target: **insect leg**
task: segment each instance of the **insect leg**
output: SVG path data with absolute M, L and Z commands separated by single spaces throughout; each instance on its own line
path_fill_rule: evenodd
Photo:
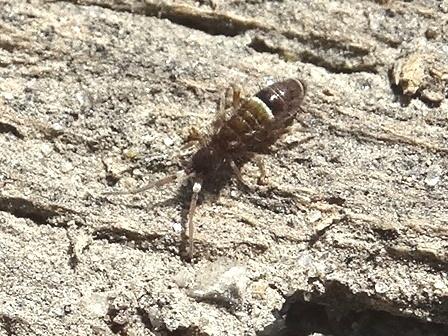
M 242 176 L 242 175 L 238 167 L 233 159 L 228 158 L 227 161 L 229 162 L 230 166 L 238 181 L 240 183 L 245 187 L 250 189 L 254 189 L 252 185 L 246 182 Z
M 298 107 L 298 111 L 295 115 L 295 120 L 301 125 L 303 130 L 309 130 L 311 127 L 306 122 L 303 118 L 305 111 L 302 107 Z
M 224 123 L 226 118 L 226 111 L 229 106 L 228 105 L 227 100 L 228 102 L 227 96 L 228 98 L 228 90 L 222 92 L 218 105 L 218 110 L 215 119 L 214 119 L 212 124 L 212 128 L 216 130 L 220 129 Z
M 198 143 L 203 146 L 206 144 L 206 140 L 204 135 L 195 127 L 193 126 L 188 129 L 188 133 L 185 140 L 183 146 L 182 144 L 181 149 L 188 149 L 188 148 L 193 146 L 195 144 L 193 143 Z
M 189 209 L 188 216 L 188 222 L 189 250 L 189 255 L 190 259 L 192 259 L 194 254 L 194 227 L 193 218 L 197 205 L 198 196 L 200 191 L 201 191 L 202 185 L 202 179 L 199 179 L 194 182 L 192 190 L 192 196 Z
M 254 159 L 257 166 L 259 170 L 260 174 L 257 180 L 257 182 L 259 185 L 263 185 L 267 184 L 267 176 L 266 178 L 267 173 L 265 165 L 263 160 L 260 156 L 256 155 L 255 155 Z
M 164 177 L 156 181 L 150 183 L 140 188 L 135 189 L 126 191 L 106 192 L 103 193 L 103 195 L 116 195 L 131 194 L 135 194 L 143 192 L 156 187 L 159 187 L 172 182 L 178 179 L 182 178 L 186 178 L 190 176 L 191 174 L 190 175 L 186 175 L 185 171 L 182 170 L 172 174 Z
M 232 96 L 232 106 L 234 109 L 238 109 L 241 103 L 243 93 L 242 92 L 242 87 L 236 84 L 233 84 L 229 87 L 231 88 Z
M 258 178 L 257 179 L 257 184 L 259 185 L 263 185 L 267 184 L 267 172 L 266 167 L 262 158 L 259 153 L 249 151 L 244 154 L 249 158 L 253 157 L 254 160 L 258 168 L 259 172 L 260 173 Z M 231 166 L 234 173 L 237 177 L 240 182 L 246 185 L 248 184 L 244 182 L 244 181 L 238 168 L 233 160 L 229 161 Z M 254 187 L 250 186 L 249 187 L 253 189 L 253 188 Z
M 212 128 L 216 130 L 221 128 L 225 122 L 230 112 L 235 110 L 239 108 L 242 102 L 242 89 L 239 85 L 235 84 L 231 84 L 221 95 L 218 105 L 218 110 L 215 118 L 212 124 Z

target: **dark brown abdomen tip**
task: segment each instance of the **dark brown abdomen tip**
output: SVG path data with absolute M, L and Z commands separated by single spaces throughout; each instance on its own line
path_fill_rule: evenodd
M 306 93 L 306 86 L 303 81 L 296 79 L 290 78 L 285 80 L 276 82 L 264 88 L 255 95 L 264 102 L 270 109 L 273 115 L 276 117 L 286 112 L 299 109 Z

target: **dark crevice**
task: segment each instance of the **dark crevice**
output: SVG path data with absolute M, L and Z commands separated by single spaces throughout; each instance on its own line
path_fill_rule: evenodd
M 143 234 L 136 231 L 126 229 L 122 228 L 112 227 L 108 227 L 104 228 L 97 229 L 93 234 L 93 240 L 106 240 L 110 243 L 115 243 L 127 245 L 130 245 L 135 248 L 140 250 L 145 251 L 149 250 L 154 245 L 155 241 L 159 242 L 162 235 L 154 234 Z M 161 247 L 165 245 L 161 242 Z
M 62 0 L 54 2 L 67 2 L 79 5 L 85 5 L 96 6 L 120 12 L 128 12 L 162 19 L 166 19 L 172 22 L 192 29 L 199 30 L 211 35 L 235 36 L 252 29 L 262 29 L 263 25 L 256 21 L 232 16 L 226 14 L 213 11 L 200 10 L 191 6 L 183 5 L 168 5 L 161 3 L 155 3 L 133 4 L 132 7 L 130 5 L 117 3 L 113 4 L 105 3 L 98 3 L 94 1 Z
M 286 61 L 298 61 L 299 55 L 290 50 L 281 47 L 273 46 L 269 45 L 264 39 L 257 36 L 255 36 L 247 46 L 258 52 L 274 54 L 278 56 Z
M 348 134 L 352 136 L 359 141 L 380 142 L 393 145 L 397 143 L 407 145 L 413 147 L 421 148 L 427 151 L 432 152 L 439 153 L 442 155 L 448 155 L 448 147 L 439 147 L 438 145 L 434 145 L 421 142 L 417 142 L 410 139 L 391 134 L 380 133 L 376 133 L 356 128 L 348 129 L 350 128 L 343 128 L 333 124 L 328 124 L 328 130 L 337 136 L 345 136 Z
M 14 319 L 7 315 L 1 315 L 0 317 L 0 321 L 2 328 L 6 333 L 6 335 L 11 336 L 16 335 L 16 334 L 14 326 L 16 322 L 15 323 Z
M 58 216 L 62 214 L 62 209 L 55 206 L 39 204 L 19 197 L 0 197 L 0 211 L 8 212 L 16 217 L 29 219 L 38 224 L 50 224 L 49 221 L 52 218 Z
M 432 100 L 424 95 L 425 94 L 421 94 L 420 93 L 419 98 L 428 108 L 437 108 L 441 106 L 442 102 L 443 101 L 436 101 Z
M 69 257 L 68 262 L 70 269 L 75 270 L 77 267 L 79 263 L 79 259 L 77 255 L 76 255 L 74 243 L 70 242 L 68 248 L 67 253 Z
M 347 74 L 363 72 L 378 74 L 377 64 L 366 64 L 360 63 L 356 65 L 338 64 L 336 62 L 332 62 L 323 57 L 312 52 L 308 50 L 304 50 L 298 54 L 298 58 L 301 62 L 305 63 L 309 63 L 326 69 L 328 72 L 336 74 Z
M 155 330 L 154 329 L 154 326 L 152 325 L 151 318 L 148 312 L 144 309 L 140 307 L 137 307 L 136 309 L 136 313 L 140 318 L 141 321 L 145 327 L 146 328 L 151 331 Z
M 10 124 L 4 122 L 0 122 L 0 133 L 8 133 L 12 134 L 19 139 L 24 139 L 24 135 L 20 133 L 18 129 L 14 126 Z
M 193 326 L 185 327 L 180 327 L 175 330 L 172 331 L 167 333 L 168 336 L 209 336 L 209 334 L 201 331 L 199 327 L 192 325 Z
M 0 314 L 0 331 L 1 335 L 13 336 L 25 334 L 31 334 L 30 326 L 27 321 L 19 317 L 13 316 L 6 314 Z M 5 333 L 1 333 L 2 330 Z
M 112 332 L 113 333 L 118 335 L 122 335 L 124 336 L 129 334 L 126 331 L 126 324 L 123 324 L 117 323 L 113 320 L 120 314 L 121 310 L 111 307 L 110 306 L 106 314 L 107 318 L 105 319 L 107 324 Z
M 20 49 L 19 45 L 15 43 L 11 42 L 10 42 L 7 40 L 0 40 L 0 49 L 2 49 L 11 53 L 15 51 L 16 49 Z
M 311 248 L 329 231 L 337 224 L 343 223 L 347 223 L 349 220 L 349 216 L 345 215 L 340 218 L 337 218 L 333 219 L 331 223 L 313 233 L 309 240 L 308 245 L 309 248 Z
M 337 195 L 334 195 L 324 198 L 324 202 L 325 200 L 328 204 L 342 206 L 345 204 L 346 200 L 346 199 Z
M 395 39 L 394 38 L 393 36 L 388 36 L 372 31 L 372 36 L 376 38 L 378 41 L 383 43 L 387 46 L 394 49 L 398 48 L 402 45 L 404 41 Z
M 350 54 L 351 57 L 356 56 L 361 57 L 369 55 L 371 51 L 371 47 L 367 45 L 360 45 L 356 43 L 349 41 L 345 41 L 339 40 L 325 34 L 321 34 L 311 31 L 306 33 L 300 33 L 297 31 L 287 30 L 280 33 L 288 39 L 298 41 L 304 44 L 312 46 L 313 48 L 326 50 L 333 49 L 339 50 L 345 54 Z
M 190 28 L 204 32 L 211 35 L 221 35 L 233 37 L 252 29 L 261 29 L 259 22 L 249 20 L 241 19 L 222 13 L 210 11 L 200 11 L 194 8 L 186 6 L 165 6 L 158 4 L 153 4 L 147 3 L 144 8 L 144 14 L 148 16 L 155 16 L 166 19 L 174 23 Z
M 359 61 L 357 65 L 350 65 L 344 64 L 340 61 L 338 65 L 335 62 L 325 59 L 325 57 L 318 55 L 318 52 L 306 51 L 297 52 L 293 50 L 271 44 L 261 37 L 255 35 L 247 46 L 258 52 L 263 52 L 277 55 L 286 61 L 294 62 L 299 61 L 325 68 L 329 73 L 342 73 L 346 74 L 362 72 L 374 73 L 378 73 L 377 68 L 378 64 L 363 64 L 361 60 Z
M 385 247 L 386 250 L 389 256 L 396 260 L 404 261 L 404 260 L 416 262 L 425 264 L 425 266 L 432 268 L 434 272 L 444 272 L 448 271 L 448 267 L 446 258 L 441 255 L 437 255 L 433 252 L 421 250 L 411 247 L 403 248 L 397 247 L 396 244 L 393 244 L 393 241 L 389 241 L 390 245 Z
M 430 335 L 437 336 L 448 335 L 448 326 L 443 324 L 426 322 L 412 316 L 400 316 L 399 309 L 395 314 L 374 307 L 371 299 L 362 295 L 356 295 L 348 291 L 346 287 L 339 284 L 328 282 L 324 293 L 307 293 L 299 291 L 287 298 L 281 310 L 275 314 L 278 319 L 257 335 L 262 336 L 306 336 L 316 333 L 338 336 L 357 336 L 361 335 L 378 336 L 389 336 Z

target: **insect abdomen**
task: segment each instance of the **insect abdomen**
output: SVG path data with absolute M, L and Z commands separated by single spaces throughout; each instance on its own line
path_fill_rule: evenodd
M 262 100 L 257 97 L 252 97 L 245 100 L 242 104 L 226 122 L 216 136 L 221 140 L 219 142 L 229 148 L 235 148 L 250 140 L 259 130 L 263 129 L 274 120 L 274 116 L 269 108 Z

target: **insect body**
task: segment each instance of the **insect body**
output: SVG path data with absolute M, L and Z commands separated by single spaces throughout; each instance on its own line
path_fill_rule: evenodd
M 188 216 L 189 244 L 189 255 L 191 259 L 194 253 L 193 236 L 194 230 L 193 217 L 196 207 L 198 196 L 204 180 L 213 176 L 222 169 L 231 169 L 239 180 L 243 181 L 236 162 L 243 162 L 260 153 L 266 153 L 269 148 L 281 135 L 285 133 L 300 110 L 306 91 L 306 87 L 302 81 L 295 79 L 287 79 L 272 84 L 262 89 L 252 97 L 241 97 L 241 91 L 235 86 L 231 88 L 233 92 L 231 107 L 224 104 L 225 98 L 222 99 L 216 120 L 212 123 L 212 131 L 208 135 L 198 137 L 200 147 L 187 164 L 183 170 L 139 189 L 125 192 L 113 192 L 107 194 L 118 194 L 137 193 L 172 182 L 181 176 L 193 179 L 193 190 Z M 264 174 L 263 165 L 258 161 L 263 176 Z
M 284 134 L 299 110 L 305 94 L 305 87 L 303 83 L 294 79 L 288 79 L 273 84 L 259 91 L 255 96 L 241 99 L 239 90 L 234 88 L 233 104 L 230 113 L 226 114 L 225 107 L 221 107 L 218 117 L 214 124 L 214 131 L 205 144 L 192 158 L 192 167 L 194 171 L 206 174 L 211 170 L 217 169 L 227 161 L 255 153 L 263 152 L 283 134 Z

